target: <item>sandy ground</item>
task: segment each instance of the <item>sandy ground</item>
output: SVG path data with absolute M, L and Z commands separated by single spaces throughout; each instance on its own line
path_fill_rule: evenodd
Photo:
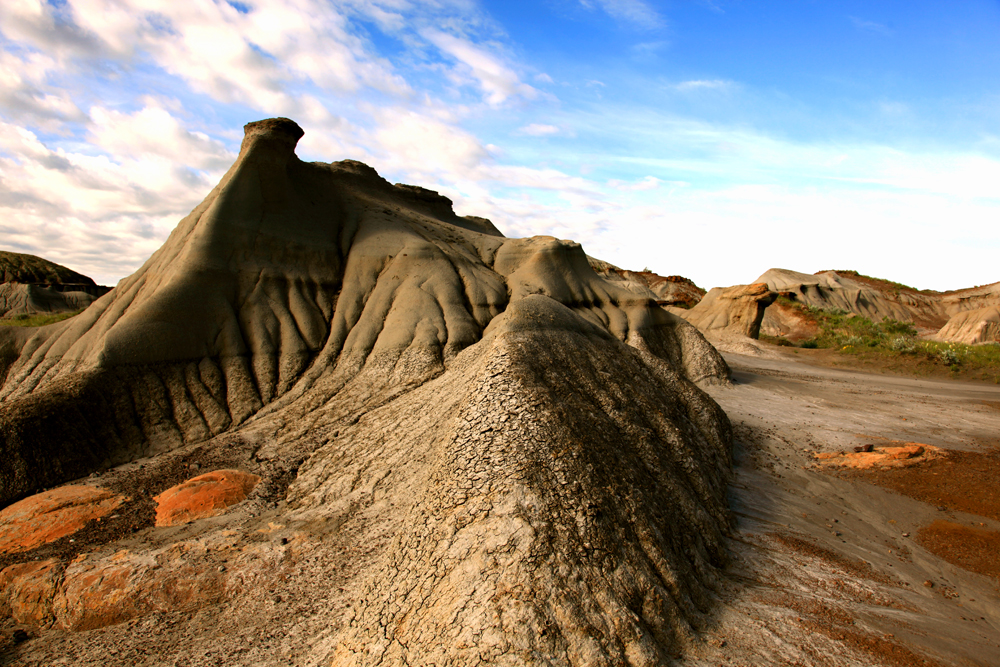
M 924 548 L 918 540 L 922 528 L 927 545 L 947 531 L 926 528 L 941 520 L 997 535 L 1000 521 L 954 509 L 963 503 L 933 504 L 882 488 L 889 473 L 838 475 L 818 466 L 813 453 L 847 451 L 858 445 L 918 442 L 961 452 L 988 453 L 1000 445 L 1000 388 L 991 385 L 898 378 L 803 365 L 780 353 L 766 358 L 727 354 L 735 384 L 708 390 L 730 415 L 737 437 L 736 480 L 730 495 L 738 523 L 729 583 L 720 594 L 725 606 L 713 621 L 703 657 L 691 657 L 688 664 L 792 664 L 815 665 L 878 664 L 1000 665 L 1000 599 L 997 579 L 957 567 Z M 928 463 L 905 469 L 912 476 L 940 474 Z M 958 471 L 964 458 L 949 467 Z

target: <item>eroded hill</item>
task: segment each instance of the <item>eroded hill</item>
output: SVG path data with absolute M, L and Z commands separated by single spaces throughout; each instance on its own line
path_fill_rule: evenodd
M 728 366 L 695 328 L 644 297 L 596 276 L 579 245 L 546 237 L 506 239 L 485 219 L 455 216 L 448 199 L 419 187 L 392 185 L 360 162 L 304 163 L 293 154 L 302 129 L 285 118 L 248 124 L 238 161 L 141 269 L 72 320 L 42 328 L 24 342 L 0 392 L 1 478 L 4 503 L 80 476 L 120 497 L 113 514 L 95 515 L 79 544 L 69 536 L 7 555 L 8 591 L 43 590 L 29 600 L 10 593 L 4 605 L 43 631 L 108 629 L 75 664 L 107 664 L 101 641 L 122 641 L 118 623 L 155 624 L 163 614 L 209 613 L 247 631 L 304 635 L 294 655 L 256 651 L 251 664 L 328 663 L 347 665 L 456 664 L 663 664 L 691 643 L 709 613 L 730 521 L 725 494 L 730 472 L 730 422 L 695 382 L 725 382 Z M 193 474 L 191 466 L 233 471 L 190 484 L 216 484 L 241 473 L 247 500 L 218 516 L 179 527 L 154 527 L 154 497 Z M 185 626 L 229 665 L 241 661 L 245 638 L 213 639 L 217 621 Z M 12 505 L 0 519 L 22 530 L 53 501 L 43 494 Z M 288 614 L 281 606 L 294 599 L 306 605 Z

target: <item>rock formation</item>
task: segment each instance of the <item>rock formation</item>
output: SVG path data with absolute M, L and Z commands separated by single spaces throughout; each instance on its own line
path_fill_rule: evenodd
M 66 267 L 34 255 L 18 253 L 0 250 L 0 282 L 7 283 L 36 284 L 41 285 L 98 287 L 93 280 Z
M 960 312 L 951 317 L 941 330 L 934 336 L 939 340 L 947 342 L 958 342 L 968 344 L 995 343 L 1000 342 L 1000 306 L 990 306 L 982 308 Z
M 702 331 L 722 330 L 755 339 L 759 337 L 762 319 L 765 315 L 765 309 L 779 296 L 762 281 L 749 285 L 739 285 L 727 288 L 714 288 L 696 305 L 687 311 L 672 311 L 682 316 Z
M 591 267 L 604 279 L 618 283 L 627 288 L 656 300 L 659 306 L 668 306 L 687 309 L 697 304 L 705 295 L 705 291 L 689 279 L 679 276 L 662 276 L 647 270 L 641 271 L 624 270 L 604 261 L 588 257 Z
M 970 310 L 1000 305 L 1000 283 L 943 293 L 926 290 L 920 291 L 897 284 L 860 275 L 853 271 L 826 271 L 813 275 L 782 269 L 770 269 L 758 278 L 757 282 L 765 282 L 771 290 L 784 294 L 803 304 L 820 308 L 840 310 L 870 318 L 877 322 L 888 318 L 914 323 L 923 334 L 930 335 L 942 329 L 950 318 Z M 795 314 L 777 306 L 766 310 L 761 330 L 768 335 L 802 337 L 810 335 L 800 331 L 801 324 Z
M 80 310 L 89 306 L 97 297 L 82 291 L 70 291 L 62 292 L 32 284 L 2 283 L 0 287 L 0 317 L 7 319 L 22 318 L 38 314 L 56 313 Z
M 108 466 L 108 485 L 138 485 L 149 531 L 179 531 L 172 546 L 161 538 L 123 552 L 110 543 L 67 565 L 46 609 L 25 612 L 69 629 L 97 628 L 154 612 L 216 606 L 229 622 L 317 634 L 297 661 L 353 665 L 441 664 L 660 665 L 686 649 L 709 610 L 729 524 L 730 427 L 724 413 L 695 383 L 726 381 L 727 365 L 695 328 L 646 297 L 598 277 L 578 244 L 547 237 L 508 240 L 483 218 L 456 216 L 448 199 L 420 187 L 389 184 L 361 162 L 302 163 L 293 152 L 302 130 L 286 118 L 249 123 L 238 159 L 219 184 L 140 269 L 76 318 L 41 329 L 23 342 L 0 393 L 0 481 L 4 502 Z M 151 496 L 177 483 L 165 474 L 195 455 L 261 478 L 242 503 L 187 527 L 152 528 Z M 274 606 L 290 596 L 315 601 L 291 616 Z M 215 642 L 223 654 L 246 647 Z M 279 656 L 253 664 L 289 664 Z

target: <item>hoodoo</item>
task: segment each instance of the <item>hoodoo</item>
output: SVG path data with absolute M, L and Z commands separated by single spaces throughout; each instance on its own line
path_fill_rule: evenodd
M 456 216 L 448 198 L 418 187 L 391 184 L 359 162 L 305 163 L 293 151 L 303 131 L 289 119 L 249 123 L 238 159 L 219 184 L 142 267 L 79 316 L 38 330 L 23 346 L 0 391 L 0 486 L 4 505 L 49 486 L 142 458 L 143 487 L 128 502 L 144 502 L 179 482 L 180 463 L 200 458 L 262 478 L 244 503 L 174 534 L 184 548 L 164 537 L 125 552 L 97 545 L 89 559 L 68 562 L 45 617 L 58 627 L 92 628 L 196 604 L 227 624 L 266 625 L 298 638 L 299 654 L 259 653 L 252 664 L 402 665 L 406 664 L 661 665 L 683 651 L 708 611 L 729 525 L 730 428 L 726 416 L 696 383 L 726 381 L 728 366 L 694 327 L 644 297 L 597 276 L 579 244 L 548 237 L 506 239 L 487 219 Z M 224 661 L 246 649 L 244 642 L 218 640 L 214 628 L 204 636 Z M 114 610 L 103 605 L 109 580 L 122 582 Z M 278 605 L 308 597 L 309 605 L 291 613 Z M 106 473 L 111 489 L 132 467 Z M 151 509 L 136 530 L 179 531 L 152 527 Z

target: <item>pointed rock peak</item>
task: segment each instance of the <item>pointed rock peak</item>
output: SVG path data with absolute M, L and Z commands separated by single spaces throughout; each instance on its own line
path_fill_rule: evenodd
M 278 117 L 247 123 L 244 127 L 245 134 L 240 151 L 241 156 L 245 155 L 252 149 L 263 149 L 279 153 L 286 157 L 293 154 L 298 141 L 304 134 L 302 128 L 295 122 L 287 118 Z

